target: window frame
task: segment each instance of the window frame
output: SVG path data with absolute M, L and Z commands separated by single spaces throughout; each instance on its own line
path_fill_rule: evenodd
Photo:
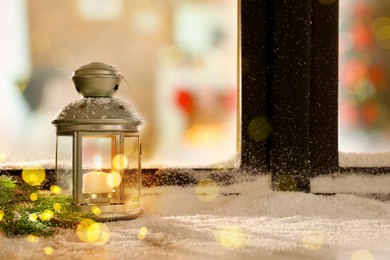
M 287 175 L 296 182 L 296 190 L 310 192 L 310 178 L 320 174 L 332 173 L 339 170 L 338 161 L 338 1 L 325 5 L 316 0 L 288 1 L 262 0 L 264 1 L 242 1 L 241 9 L 242 17 L 242 78 L 242 166 L 264 170 L 272 174 L 273 183 L 277 183 L 279 178 Z M 273 131 L 265 141 L 253 141 L 246 130 L 251 120 L 256 115 L 265 116 L 270 122 Z
M 274 185 L 285 175 L 296 181 L 296 191 L 310 192 L 310 178 L 323 174 L 360 172 L 367 174 L 380 174 L 388 172 L 390 168 L 366 167 L 339 167 L 338 134 L 338 32 L 339 0 L 324 5 L 318 0 L 305 0 L 297 1 L 283 0 L 279 1 L 267 0 L 238 0 L 239 12 L 238 18 L 239 30 L 239 75 L 240 87 L 238 91 L 240 101 L 238 146 L 241 165 L 236 169 L 142 169 L 144 186 L 161 185 L 190 185 L 197 182 L 196 172 L 204 172 L 221 183 L 228 184 L 235 180 L 233 176 L 237 171 L 255 174 L 271 174 Z M 264 140 L 253 140 L 247 130 L 252 119 L 260 116 L 268 119 L 272 129 L 270 135 Z M 54 169 L 48 169 L 47 185 L 53 182 L 55 173 Z M 19 175 L 21 170 L 0 170 L 0 173 Z

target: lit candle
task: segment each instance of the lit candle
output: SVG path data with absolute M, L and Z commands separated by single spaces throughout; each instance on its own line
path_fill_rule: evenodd
M 85 193 L 111 193 L 113 189 L 113 188 L 108 185 L 106 180 L 108 175 L 107 173 L 103 172 L 96 172 L 92 171 L 83 175 L 83 183 L 82 192 Z

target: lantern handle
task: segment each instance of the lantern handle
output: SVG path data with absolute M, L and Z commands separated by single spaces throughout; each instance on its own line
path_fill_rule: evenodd
M 125 77 L 120 74 L 120 76 L 125 82 L 127 87 L 125 91 L 119 98 L 122 99 L 127 93 L 130 88 L 130 86 L 128 82 Z

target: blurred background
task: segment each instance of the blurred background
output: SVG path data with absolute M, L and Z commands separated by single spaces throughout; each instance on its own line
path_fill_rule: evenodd
M 237 0 L 32 0 L 5 0 L 0 2 L 0 98 L 0 164 L 48 160 L 55 160 L 55 129 L 50 123 L 57 112 L 67 104 L 79 98 L 70 79 L 74 70 L 93 61 L 105 62 L 117 68 L 131 85 L 128 92 L 123 82 L 118 93 L 134 107 L 146 123 L 141 131 L 143 147 L 143 165 L 147 167 L 218 166 L 231 166 L 235 162 L 237 146 L 237 91 L 238 72 L 237 29 L 238 25 Z
M 390 0 L 340 0 L 339 69 L 339 151 L 348 152 L 358 152 L 373 153 L 390 151 L 390 23 Z

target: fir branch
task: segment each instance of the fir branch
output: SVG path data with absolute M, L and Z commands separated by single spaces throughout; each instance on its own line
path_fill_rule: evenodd
M 5 203 L 13 198 L 16 187 L 16 182 L 12 177 L 4 176 L 0 176 L 0 204 L 1 204 Z
M 48 236 L 55 233 L 55 228 L 74 228 L 84 219 L 92 217 L 92 213 L 85 213 L 78 210 L 73 206 L 70 197 L 61 195 L 54 195 L 45 193 L 39 194 L 39 189 L 39 188 L 25 184 L 18 184 L 12 177 L 0 176 L 0 210 L 4 211 L 4 216 L 0 217 L 0 230 L 7 235 L 24 235 L 31 234 L 41 236 Z M 31 201 L 30 196 L 33 192 L 39 195 L 37 200 Z M 45 216 L 45 212 L 49 212 L 50 217 Z

